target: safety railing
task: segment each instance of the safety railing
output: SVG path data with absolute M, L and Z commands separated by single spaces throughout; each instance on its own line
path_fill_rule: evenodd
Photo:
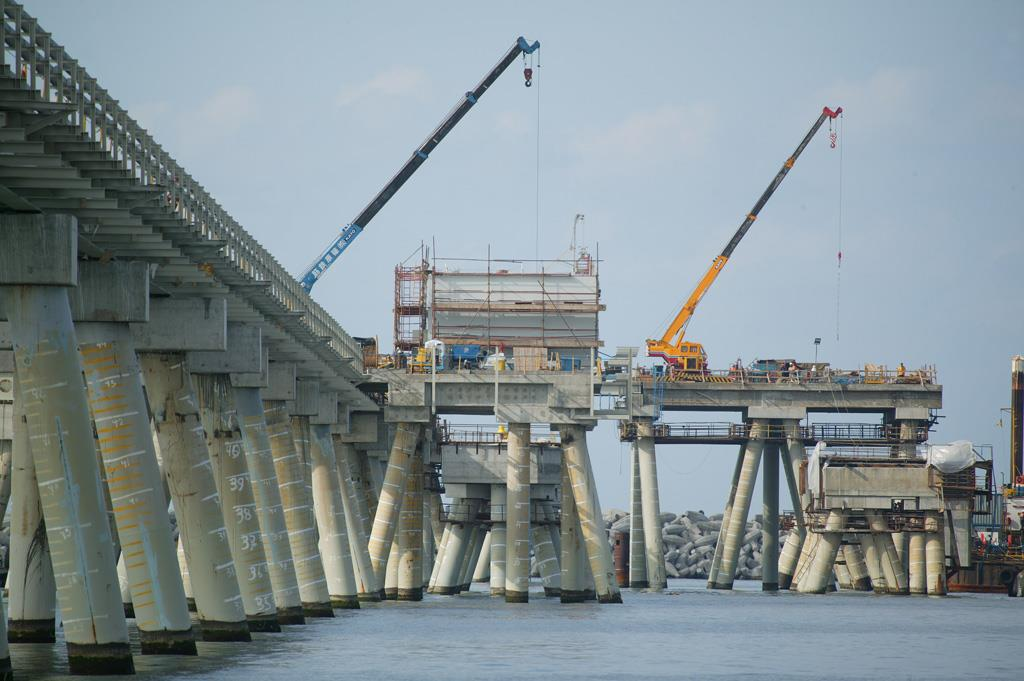
M 286 271 L 274 257 L 242 228 L 233 217 L 152 138 L 85 69 L 45 32 L 20 4 L 6 0 L 0 0 L 0 64 L 5 71 L 18 78 L 45 103 L 70 104 L 66 121 L 100 150 L 105 151 L 120 168 L 141 184 L 163 193 L 164 208 L 190 227 L 195 235 L 214 243 L 222 243 L 221 252 L 236 272 L 251 281 L 264 283 L 268 294 L 287 312 L 302 312 L 301 323 L 313 337 L 328 345 L 341 357 L 351 359 L 358 370 L 362 371 L 362 354 L 359 346 L 336 321 L 304 292 L 296 279 Z
M 634 373 L 634 379 L 644 383 L 730 383 L 763 385 L 780 384 L 800 384 L 864 385 L 881 384 L 929 385 L 937 383 L 937 373 L 935 367 L 926 367 L 912 371 L 880 369 L 866 369 L 844 370 L 828 368 L 819 371 L 808 369 L 786 370 L 758 370 L 747 368 L 735 368 L 724 370 L 671 371 L 657 376 L 648 367 L 638 367 Z
M 859 423 L 816 423 L 805 426 L 799 426 L 794 434 L 804 442 L 819 442 L 858 443 L 883 445 L 907 442 L 919 443 L 928 439 L 928 426 L 917 426 L 910 430 L 901 430 L 899 425 Z M 663 423 L 653 423 L 653 437 L 664 439 L 725 440 L 750 439 L 754 427 L 750 423 L 708 422 Z M 791 433 L 781 424 L 769 424 L 761 427 L 759 432 L 764 439 L 775 440 L 786 440 Z M 629 422 L 622 422 L 619 427 L 621 439 L 634 439 L 637 434 L 635 425 Z
M 452 424 L 442 420 L 438 425 L 437 431 L 439 444 L 491 444 L 506 443 L 508 439 L 508 432 L 499 430 L 498 426 L 477 424 Z M 531 444 L 544 444 L 557 445 L 560 441 L 560 434 L 556 431 L 551 431 L 539 425 L 531 425 L 530 438 Z
M 442 522 L 455 523 L 468 523 L 491 524 L 497 522 L 506 522 L 506 505 L 487 505 L 480 507 L 478 511 L 474 513 L 471 507 L 464 503 L 441 504 L 439 518 Z M 531 504 L 529 522 L 534 525 L 559 525 L 561 517 L 559 504 L 550 504 L 546 509 Z

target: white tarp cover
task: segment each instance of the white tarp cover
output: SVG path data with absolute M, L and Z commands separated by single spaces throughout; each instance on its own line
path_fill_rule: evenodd
M 973 465 L 975 460 L 972 443 L 968 441 L 960 440 L 941 445 L 923 445 L 921 448 L 928 465 L 934 467 L 943 473 L 955 473 Z
M 808 482 L 808 488 L 813 495 L 817 495 L 820 488 L 820 475 L 822 454 L 825 447 L 827 446 L 825 442 L 818 442 L 815 446 L 809 458 L 807 474 Z

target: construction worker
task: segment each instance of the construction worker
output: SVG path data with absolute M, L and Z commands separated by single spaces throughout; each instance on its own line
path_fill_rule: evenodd
M 906 369 L 903 363 L 899 362 L 897 369 L 897 378 L 904 378 L 906 373 Z

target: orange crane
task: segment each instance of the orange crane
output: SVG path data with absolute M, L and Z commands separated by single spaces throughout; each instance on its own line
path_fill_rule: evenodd
M 648 339 L 646 343 L 649 356 L 663 358 L 674 372 L 703 375 L 707 370 L 707 356 L 702 344 L 685 340 L 685 331 L 695 312 L 697 306 L 726 264 L 737 246 L 757 218 L 759 213 L 786 176 L 804 149 L 825 121 L 837 118 L 843 111 L 841 107 L 834 109 L 824 107 L 818 118 L 792 154 L 787 159 L 768 187 L 745 218 L 736 232 L 720 254 L 714 260 L 660 339 Z

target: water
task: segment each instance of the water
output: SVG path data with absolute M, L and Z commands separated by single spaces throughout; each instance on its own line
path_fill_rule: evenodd
M 787 593 L 762 594 L 756 582 L 738 583 L 736 592 L 707 592 L 701 580 L 671 580 L 670 591 L 660 594 L 625 592 L 623 606 L 563 605 L 536 590 L 527 606 L 504 605 L 481 590 L 455 597 L 427 596 L 423 603 L 373 603 L 358 611 L 339 611 L 335 620 L 313 620 L 305 627 L 288 627 L 280 634 L 255 634 L 253 643 L 199 643 L 199 658 L 135 656 L 138 679 L 254 681 L 284 676 L 302 681 L 336 680 L 416 679 L 420 681 L 494 681 L 508 679 L 703 679 L 956 679 L 1021 678 L 1017 655 L 1023 600 L 998 595 L 960 594 L 942 598 L 879 596 L 853 592 L 814 596 Z M 16 679 L 68 679 L 64 646 L 12 645 Z

